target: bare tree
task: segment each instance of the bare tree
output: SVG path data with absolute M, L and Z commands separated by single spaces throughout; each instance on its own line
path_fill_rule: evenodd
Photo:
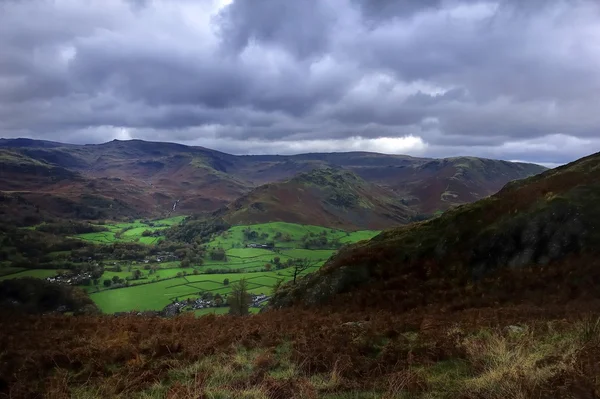
M 313 261 L 307 258 L 303 258 L 305 259 L 297 259 L 293 266 L 293 284 L 296 284 L 297 277 L 303 272 L 312 267 L 316 265 L 317 261 Z

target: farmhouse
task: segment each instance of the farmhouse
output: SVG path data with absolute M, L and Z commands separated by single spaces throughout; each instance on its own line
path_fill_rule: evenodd
M 272 249 L 274 248 L 274 244 L 273 243 L 265 244 L 250 243 L 246 245 L 246 248 L 257 248 L 268 249 Z

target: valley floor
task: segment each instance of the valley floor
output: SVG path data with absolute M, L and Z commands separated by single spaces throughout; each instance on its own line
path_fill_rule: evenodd
M 204 244 L 206 251 L 194 261 L 183 264 L 180 255 L 170 252 L 155 255 L 139 254 L 133 259 L 105 255 L 96 247 L 109 246 L 113 244 L 132 244 L 148 251 L 166 238 L 163 231 L 183 221 L 184 217 L 178 216 L 173 218 L 150 221 L 138 220 L 132 222 L 108 223 L 93 226 L 104 230 L 69 236 L 96 246 L 81 259 L 75 259 L 72 251 L 57 251 L 46 255 L 54 260 L 53 268 L 29 269 L 14 267 L 11 261 L 0 261 L 0 281 L 25 277 L 34 277 L 78 286 L 86 291 L 101 311 L 110 314 L 134 311 L 163 311 L 166 307 L 174 304 L 181 305 L 181 311 L 192 311 L 198 315 L 227 312 L 226 299 L 234 284 L 242 279 L 246 280 L 249 293 L 259 297 L 268 297 L 276 285 L 293 279 L 294 274 L 300 276 L 314 272 L 343 245 L 371 238 L 379 231 L 346 231 L 316 226 L 277 222 L 252 225 L 237 225 L 215 235 Z M 102 268 L 101 276 L 93 279 L 89 272 L 75 272 L 64 269 L 63 265 L 71 263 L 82 269 Z M 310 266 L 297 274 L 292 262 L 304 259 L 310 261 Z M 222 249 L 223 259 L 212 259 L 209 252 Z M 218 295 L 225 299 L 223 305 L 215 306 L 212 299 Z M 253 306 L 250 311 L 257 312 L 267 301 L 262 301 L 259 306 Z M 199 299 L 207 294 L 210 299 L 200 304 Z M 273 248 L 263 248 L 267 242 L 273 242 Z M 27 229 L 43 229 L 44 224 Z
M 248 317 L 216 316 L 195 317 L 184 315 L 171 319 L 129 316 L 68 317 L 58 316 L 2 318 L 0 326 L 0 397 L 23 398 L 36 397 L 59 398 L 326 398 L 330 399 L 375 398 L 596 398 L 600 392 L 600 312 L 596 302 L 548 308 L 522 305 L 492 309 L 473 309 L 450 313 L 424 310 L 403 314 L 376 311 L 349 313 L 292 309 L 268 312 Z

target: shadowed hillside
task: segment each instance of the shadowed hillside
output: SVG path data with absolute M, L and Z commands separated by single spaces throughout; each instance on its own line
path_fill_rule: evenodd
M 370 183 L 380 185 L 391 191 L 417 214 L 431 214 L 455 205 L 473 201 L 492 194 L 509 181 L 526 177 L 544 170 L 542 166 L 472 158 L 463 158 L 435 160 L 398 155 L 388 155 L 364 152 L 287 155 L 236 156 L 204 148 L 171 143 L 147 142 L 139 140 L 116 141 L 95 145 L 71 145 L 26 139 L 1 139 L 0 144 L 0 191 L 16 193 L 25 201 L 44 204 L 44 198 L 66 198 L 76 206 L 88 207 L 84 199 L 90 196 L 120 201 L 123 205 L 117 208 L 100 207 L 98 214 L 105 218 L 140 217 L 165 217 L 175 214 L 187 214 L 217 210 L 263 184 L 287 180 L 300 173 L 306 173 L 312 170 L 332 167 L 345 169 L 355 173 Z M 54 206 L 49 214 L 60 216 L 60 209 Z M 63 217 L 78 217 L 73 211 Z
M 353 173 L 339 169 L 316 169 L 311 172 L 301 174 L 285 182 L 268 184 L 260 187 L 247 194 L 217 213 L 231 224 L 250 224 L 280 221 L 295 223 L 319 225 L 336 228 L 349 229 L 378 229 L 408 223 L 416 214 L 395 198 L 394 193 L 374 184 L 368 183 Z
M 543 172 L 546 168 L 538 165 L 494 160 L 471 157 L 459 157 L 426 161 L 428 162 L 384 169 L 360 169 L 356 173 L 362 173 L 364 178 L 385 186 L 389 188 L 404 198 L 407 204 L 423 213 L 434 213 L 441 210 L 445 210 L 453 206 L 476 201 L 493 194 L 500 190 L 508 182 L 524 178 Z
M 439 218 L 383 232 L 368 242 L 359 243 L 338 254 L 319 271 L 296 286 L 286 286 L 272 302 L 276 307 L 294 304 L 314 305 L 330 303 L 336 306 L 379 307 L 406 309 L 437 303 L 449 307 L 467 307 L 473 305 L 493 305 L 499 302 L 517 302 L 524 300 L 540 303 L 598 296 L 600 280 L 600 265 L 597 258 L 600 241 L 600 155 L 596 154 L 570 164 L 528 179 L 509 184 L 492 197 L 448 211 Z

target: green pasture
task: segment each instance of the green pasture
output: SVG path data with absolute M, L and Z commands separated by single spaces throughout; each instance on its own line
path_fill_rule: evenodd
M 244 226 L 235 226 L 216 236 L 206 245 L 207 253 L 202 266 L 195 265 L 189 268 L 181 268 L 179 261 L 153 263 L 161 269 L 150 275 L 150 270 L 144 270 L 145 263 L 138 263 L 130 266 L 119 260 L 104 261 L 110 268 L 115 262 L 123 268 L 121 272 L 105 271 L 99 280 L 99 284 L 83 287 L 103 312 L 108 313 L 136 310 L 160 310 L 175 299 L 196 298 L 201 291 L 225 296 L 231 293 L 231 285 L 243 278 L 247 280 L 249 291 L 256 294 L 270 294 L 274 285 L 280 280 L 287 282 L 293 278 L 293 268 L 277 270 L 273 261 L 278 256 L 283 264 L 289 259 L 306 258 L 312 261 L 315 265 L 301 274 L 314 272 L 335 253 L 336 249 L 304 249 L 302 237 L 312 233 L 314 238 L 324 233 L 330 243 L 337 239 L 342 243 L 350 243 L 369 239 L 380 233 L 376 231 L 364 231 L 348 232 L 323 227 L 280 222 Z M 115 242 L 137 242 L 152 245 L 163 237 L 141 237 L 145 230 L 160 231 L 180 222 L 186 217 L 179 216 L 145 223 L 140 220 L 130 223 L 106 224 L 107 231 L 77 235 L 81 239 L 96 243 L 109 244 Z M 54 276 L 57 270 L 20 270 L 6 265 L 0 268 L 0 280 L 28 276 L 42 278 Z M 129 287 L 106 289 L 103 284 L 104 280 L 116 277 L 129 281 Z M 215 261 L 210 259 L 210 249 L 220 247 L 226 250 L 227 261 Z M 248 243 L 264 243 L 275 241 L 275 250 L 256 248 L 245 248 Z M 227 313 L 228 307 L 194 311 L 197 315 L 213 313 Z M 247 240 L 243 231 L 249 228 L 258 233 L 258 239 Z M 140 270 L 143 277 L 137 280 L 132 279 L 134 270 Z M 57 258 L 68 256 L 68 252 L 52 253 Z M 229 271 L 224 273 L 205 273 L 208 269 Z M 273 270 L 265 271 L 265 264 L 271 264 Z M 230 280 L 228 285 L 222 284 L 225 279 Z M 183 276 L 177 277 L 180 272 Z
M 110 244 L 114 242 L 138 242 L 143 244 L 152 245 L 157 243 L 162 237 L 145 237 L 141 235 L 147 230 L 154 232 L 163 230 L 182 221 L 186 216 L 176 216 L 171 218 L 149 221 L 152 225 L 142 222 L 142 220 L 137 220 L 133 222 L 125 223 L 106 224 L 102 226 L 108 229 L 108 231 L 82 234 L 73 237 L 100 244 Z M 117 238 L 119 231 L 121 236 Z
M 38 278 L 43 279 L 50 277 L 56 276 L 58 271 L 53 269 L 32 269 L 30 270 L 20 271 L 20 272 L 4 275 L 0 277 L 0 281 L 5 280 L 17 278 L 30 277 Z
M 175 298 L 179 295 L 188 295 L 191 290 L 180 284 L 186 281 L 182 278 L 176 278 L 147 284 L 135 285 L 125 288 L 121 288 L 106 290 L 96 293 L 92 293 L 90 296 L 102 311 L 106 313 L 111 313 L 136 310 L 160 310 L 171 302 L 171 298 Z
M 9 264 L 7 265 L 2 265 L 2 267 L 0 267 L 0 277 L 2 276 L 6 276 L 12 274 L 13 274 L 26 270 L 25 268 L 20 267 L 16 267 L 10 266 Z
M 132 281 L 131 287 L 104 290 L 92 293 L 90 296 L 103 312 L 108 313 L 136 310 L 160 310 L 176 298 L 181 299 L 192 297 L 196 298 L 199 292 L 210 292 L 214 294 L 228 295 L 231 291 L 231 285 L 244 277 L 248 282 L 249 292 L 258 294 L 263 293 L 268 295 L 278 279 L 291 280 L 291 274 L 278 271 L 270 272 L 244 273 L 188 275 L 184 277 L 161 280 L 145 284 L 136 284 Z M 224 279 L 229 279 L 230 283 L 226 285 L 223 284 Z
M 208 247 L 214 248 L 219 247 L 232 250 L 236 249 L 243 250 L 244 245 L 248 243 L 261 243 L 269 241 L 274 241 L 276 247 L 289 248 L 302 248 L 302 239 L 306 234 L 317 236 L 325 232 L 327 237 L 331 241 L 337 239 L 343 243 L 349 243 L 369 239 L 380 233 L 378 231 L 366 230 L 362 231 L 348 232 L 343 230 L 327 228 L 320 226 L 298 224 L 282 222 L 273 222 L 269 223 L 250 225 L 242 225 L 234 226 L 209 242 Z M 249 228 L 257 232 L 260 237 L 255 240 L 247 240 L 243 232 Z M 267 234 L 266 238 L 261 238 L 261 234 Z M 276 238 L 278 232 L 282 235 Z M 284 241 L 284 238 L 289 238 L 289 241 Z

